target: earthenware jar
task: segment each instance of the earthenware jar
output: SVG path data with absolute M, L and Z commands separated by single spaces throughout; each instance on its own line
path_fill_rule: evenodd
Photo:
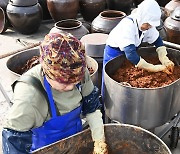
M 92 21 L 94 18 L 98 16 L 100 12 L 104 11 L 106 6 L 106 1 L 104 0 L 79 0 L 80 7 L 80 11 L 84 19 L 84 20 L 88 21 Z
M 38 0 L 38 1 L 42 8 L 43 14 L 43 19 L 45 20 L 52 19 L 48 9 L 47 6 L 47 0 Z
M 161 19 L 160 26 L 156 27 L 159 32 L 159 34 L 163 40 L 167 40 L 167 31 L 162 20 Z
M 8 26 L 8 23 L 6 15 L 4 10 L 0 7 L 0 34 L 6 31 Z
M 134 0 L 134 3 L 136 7 L 144 0 Z
M 2 29 L 2 26 L 4 27 L 3 30 L 4 28 L 3 32 L 1 28 L 1 31 L 0 33 L 5 32 L 5 29 L 7 29 L 7 27 L 11 27 L 11 25 L 8 19 L 6 12 L 6 10 L 8 3 L 9 0 L 0 0 L 0 6 L 3 10 L 4 11 L 0 10 L 1 16 L 1 20 L 0 18 L 1 22 L 1 25 L 2 23 L 3 22 L 4 22 L 3 20 L 5 19 L 5 24 L 6 23 L 5 25 L 2 25 L 1 26 Z
M 8 4 L 8 1 L 10 0 L 0 0 L 0 7 L 4 10 L 6 10 L 6 8 Z
M 165 20 L 169 15 L 168 11 L 163 7 L 160 7 L 161 11 L 161 18 L 164 23 Z
M 169 4 L 170 0 L 156 0 L 161 7 L 164 7 L 168 2 Z
M 129 14 L 133 5 L 133 0 L 105 0 L 107 1 L 107 5 L 109 9 L 113 10 L 117 10 L 125 12 L 127 14 Z
M 56 22 L 64 19 L 75 19 L 77 15 L 79 7 L 79 0 L 47 0 L 47 3 L 48 9 L 52 17 Z
M 180 7 L 177 7 L 173 12 L 170 17 L 167 18 L 164 23 L 165 27 L 167 30 L 167 39 L 168 41 L 173 43 L 180 44 Z
M 174 11 L 176 7 L 180 6 L 180 0 L 171 0 L 170 2 L 165 5 L 165 8 L 168 12 L 170 17 L 170 14 Z
M 92 21 L 91 28 L 91 32 L 93 33 L 97 32 L 109 34 L 112 29 L 127 15 L 124 12 L 115 10 L 107 10 L 102 12 Z
M 65 31 L 70 33 L 76 37 L 76 38 L 80 39 L 85 35 L 89 33 L 89 32 L 85 26 L 83 26 L 81 21 L 73 19 L 65 19 L 67 20 L 62 20 L 55 23 L 54 27 L 50 30 L 50 33 L 62 31 Z
M 42 9 L 40 5 L 37 0 L 10 0 L 7 6 L 7 10 L 6 10 L 8 18 L 15 30 L 16 30 L 20 33 L 25 34 L 29 34 L 33 33 L 37 31 L 41 23 L 43 14 L 42 13 Z

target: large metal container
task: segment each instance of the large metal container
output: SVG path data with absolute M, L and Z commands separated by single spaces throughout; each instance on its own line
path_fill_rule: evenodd
M 79 40 L 84 44 L 85 47 L 85 50 L 87 55 L 93 57 L 103 57 L 104 53 L 104 49 L 106 44 L 106 41 L 108 37 L 108 34 L 100 33 L 93 33 L 85 35 Z
M 22 68 L 24 67 L 28 60 L 32 59 L 33 56 L 39 56 L 39 48 L 33 48 L 35 49 L 30 49 L 17 54 L 16 54 L 10 58 L 8 59 L 7 64 L 6 63 L 8 69 L 12 72 L 11 76 L 12 80 L 13 80 L 18 77 L 20 77 L 21 74 L 19 73 Z M 87 57 L 87 65 L 88 67 L 93 69 L 94 73 L 91 74 L 91 78 L 94 84 L 94 85 L 98 86 L 98 64 L 96 60 L 88 56 Z
M 180 81 L 179 79 L 169 85 L 164 87 L 152 88 L 141 88 L 129 87 L 117 82 L 110 77 L 121 65 L 124 61 L 126 59 L 125 56 L 120 56 L 115 58 L 108 62 L 105 66 L 105 71 L 104 75 L 105 81 L 105 110 L 107 115 L 110 119 L 120 121 L 118 122 L 137 125 L 147 129 L 152 129 L 156 127 L 160 126 L 171 119 L 174 115 L 180 111 Z M 168 48 L 168 56 L 172 58 L 175 63 L 179 65 L 180 63 L 180 51 L 173 49 Z M 138 50 L 139 55 L 144 56 L 150 56 L 157 55 L 154 47 L 150 47 L 146 48 L 142 48 Z
M 109 154 L 171 154 L 170 150 L 169 149 L 166 145 L 165 143 L 152 133 L 142 128 L 131 125 L 125 124 L 106 124 L 104 128 L 105 128 L 105 130 L 106 142 L 108 146 L 108 150 Z M 92 154 L 93 152 L 93 142 L 91 137 L 91 133 L 90 129 L 86 129 L 86 130 L 64 139 L 37 150 L 32 153 L 37 154 Z

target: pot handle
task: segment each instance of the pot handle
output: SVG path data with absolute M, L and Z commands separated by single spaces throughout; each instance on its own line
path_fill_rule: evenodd
M 120 122 L 116 120 L 112 120 L 111 124 L 112 123 L 121 124 Z

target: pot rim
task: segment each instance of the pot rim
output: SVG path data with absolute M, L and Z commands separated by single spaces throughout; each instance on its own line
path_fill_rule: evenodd
M 139 90 L 145 90 L 149 91 L 153 90 L 162 89 L 172 86 L 176 83 L 180 81 L 180 78 L 179 78 L 173 82 L 167 85 L 165 85 L 160 87 L 152 88 L 145 88 L 133 87 L 129 86 L 128 82 L 127 84 L 122 82 L 119 82 L 113 79 L 111 78 L 113 77 L 109 77 L 111 76 L 107 73 L 106 68 L 108 64 L 109 66 L 110 61 L 112 61 L 120 57 L 122 57 L 125 55 L 121 55 L 119 56 L 118 56 L 112 59 L 105 64 L 104 68 L 105 70 L 104 69 L 104 74 L 107 75 L 107 76 L 110 80 L 111 81 L 117 85 L 118 85 L 125 88 L 131 89 L 134 90 L 132 89 Z M 180 52 L 176 49 L 172 49 L 175 50 L 178 52 Z M 147 47 L 141 47 L 145 49 L 145 48 L 149 48 Z M 166 49 L 170 49 L 172 48 L 168 48 Z M 153 46 L 152 48 L 154 48 Z
M 113 19 L 122 18 L 126 16 L 126 13 L 122 11 L 114 10 L 104 10 L 106 11 L 102 11 L 99 15 L 100 17 L 106 19 L 106 18 L 111 19 Z M 103 14 L 105 13 L 117 13 L 117 16 L 119 14 L 120 15 L 122 16 L 112 17 L 104 17 Z
M 90 62 L 89 63 L 91 62 L 95 64 L 96 66 L 94 67 L 96 67 L 93 73 L 89 75 L 92 77 L 98 70 L 98 66 L 99 68 L 98 63 L 94 58 L 93 58 L 87 55 L 86 56 L 86 60 Z M 88 62 L 86 62 L 87 64 L 88 67 Z
M 74 19 L 64 19 L 66 20 L 61 20 L 55 23 L 54 26 L 55 27 L 59 29 L 59 28 L 63 30 L 67 30 L 76 29 L 82 26 L 82 22 L 78 20 Z M 74 23 L 72 22 L 79 24 L 77 26 L 71 27 L 65 27 L 59 26 L 57 25 L 61 23 L 65 23 L 68 22 L 66 23 L 70 22 Z
M 138 126 L 130 124 L 124 124 L 117 121 L 114 121 L 118 123 L 108 124 L 104 124 L 105 127 L 110 126 L 118 126 L 126 128 L 130 127 L 128 128 L 134 128 L 135 130 L 139 130 L 148 134 L 152 136 L 156 139 L 164 146 L 165 146 L 166 150 L 170 153 L 168 154 L 172 154 L 169 148 L 164 142 L 161 138 L 156 135 L 148 130 Z
M 14 6 L 26 6 L 24 7 L 36 5 L 38 2 L 38 0 L 27 0 L 29 1 L 25 0 L 22 1 L 18 0 L 9 0 L 8 4 L 10 4 Z

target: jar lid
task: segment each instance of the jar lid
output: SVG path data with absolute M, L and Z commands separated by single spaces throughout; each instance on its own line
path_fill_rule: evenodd
M 171 13 L 171 17 L 172 19 L 180 21 L 180 7 L 176 7 L 172 14 Z
M 9 4 L 10 4 L 14 6 L 32 6 L 38 3 L 38 0 L 9 0 Z

